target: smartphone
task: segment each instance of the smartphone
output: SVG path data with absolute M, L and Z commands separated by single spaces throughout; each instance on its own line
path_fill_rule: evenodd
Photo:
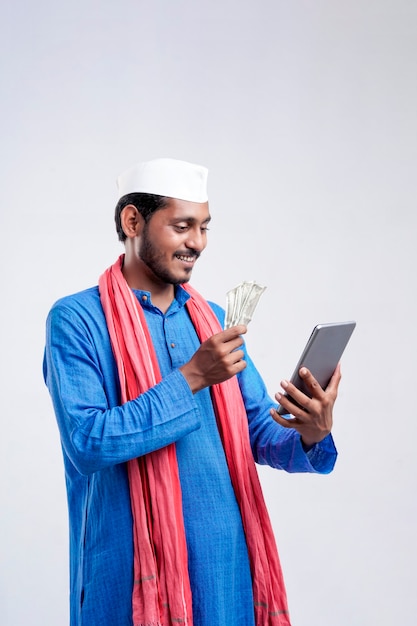
M 323 389 L 326 389 L 354 330 L 356 325 L 356 321 L 348 321 L 344 322 L 340 322 L 321 324 L 315 326 L 309 338 L 298 362 L 290 381 L 292 383 L 305 394 L 311 397 L 310 391 L 299 375 L 300 368 L 304 366 L 308 368 Z M 284 415 L 289 412 L 280 405 L 277 410 L 280 415 Z M 284 394 L 293 402 L 297 404 L 288 394 Z

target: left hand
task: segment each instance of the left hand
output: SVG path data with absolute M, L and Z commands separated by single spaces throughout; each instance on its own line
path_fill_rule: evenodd
M 280 383 L 285 392 L 291 396 L 302 408 L 293 403 L 288 397 L 280 393 L 275 394 L 276 400 L 292 415 L 293 419 L 285 419 L 273 408 L 270 412 L 274 420 L 284 427 L 295 429 L 301 436 L 302 442 L 307 446 L 311 446 L 323 440 L 331 431 L 333 423 L 333 407 L 336 399 L 341 376 L 340 363 L 334 373 L 325 391 L 321 387 L 308 369 L 304 367 L 300 369 L 300 375 L 310 390 L 312 398 L 306 395 L 289 382 L 284 380 Z

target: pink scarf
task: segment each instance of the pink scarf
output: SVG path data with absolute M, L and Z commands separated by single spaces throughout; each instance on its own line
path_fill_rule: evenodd
M 134 555 L 133 626 L 167 626 L 172 624 L 192 626 L 192 597 L 188 575 L 187 554 L 175 443 L 127 463 L 128 469 L 133 519 Z M 212 397 L 232 482 L 241 512 L 251 566 L 256 626 L 290 626 L 284 582 L 272 529 L 264 501 L 250 445 L 246 412 L 236 377 L 212 387 Z M 99 279 L 100 296 L 118 369 L 122 403 L 135 398 L 161 380 L 158 363 L 142 308 L 126 282 L 121 271 L 124 254 Z M 189 285 L 183 286 L 191 296 L 186 305 L 201 342 L 222 330 L 217 318 L 208 303 Z

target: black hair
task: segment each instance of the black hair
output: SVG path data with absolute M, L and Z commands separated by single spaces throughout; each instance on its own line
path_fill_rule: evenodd
M 130 204 L 134 205 L 145 221 L 147 223 L 154 212 L 163 208 L 167 205 L 168 199 L 167 197 L 153 194 L 143 193 L 130 193 L 121 197 L 116 205 L 114 217 L 119 241 L 125 242 L 126 236 L 122 229 L 121 220 L 121 214 L 123 209 Z

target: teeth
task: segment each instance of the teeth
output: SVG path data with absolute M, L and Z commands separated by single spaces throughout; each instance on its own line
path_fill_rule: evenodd
M 194 258 L 193 256 L 182 256 L 178 255 L 177 258 L 183 261 L 187 262 L 191 262 L 195 259 Z

